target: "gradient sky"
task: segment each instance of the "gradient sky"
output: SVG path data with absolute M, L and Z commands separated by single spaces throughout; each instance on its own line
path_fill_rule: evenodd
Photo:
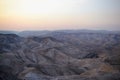
M 0 30 L 41 30 L 46 30 L 67 29 L 95 29 L 116 30 L 120 30 L 120 0 L 0 0 Z

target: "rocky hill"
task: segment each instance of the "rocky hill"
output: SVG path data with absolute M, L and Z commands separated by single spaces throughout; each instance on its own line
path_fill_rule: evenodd
M 52 33 L 37 36 L 21 37 L 15 34 L 0 34 L 0 80 L 119 80 L 120 78 L 120 34 L 118 33 L 109 32 L 105 33 L 97 32 L 69 32 L 70 33 L 61 31 L 63 32 L 58 31 L 60 32 L 50 32 Z

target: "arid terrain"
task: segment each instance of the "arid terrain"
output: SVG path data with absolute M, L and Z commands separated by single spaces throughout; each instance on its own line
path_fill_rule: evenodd
M 120 32 L 110 31 L 105 31 L 77 30 L 66 30 L 62 31 L 29 31 L 5 33 L 0 33 L 0 80 L 120 80 Z

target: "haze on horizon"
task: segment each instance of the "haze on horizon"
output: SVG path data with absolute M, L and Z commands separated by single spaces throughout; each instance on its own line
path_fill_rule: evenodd
M 0 30 L 41 30 L 47 30 L 66 29 L 94 29 L 101 30 L 99 29 L 110 30 L 120 30 L 120 0 L 0 0 Z

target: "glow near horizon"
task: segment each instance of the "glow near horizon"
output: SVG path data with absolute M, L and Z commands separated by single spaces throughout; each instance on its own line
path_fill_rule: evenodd
M 53 30 L 56 29 L 111 29 L 111 30 L 116 28 L 118 30 L 120 26 L 120 0 L 0 0 L 0 30 L 28 30 L 49 29 Z M 103 27 L 101 27 L 99 26 L 103 26 Z M 104 26 L 108 26 L 106 27 L 104 27 Z

